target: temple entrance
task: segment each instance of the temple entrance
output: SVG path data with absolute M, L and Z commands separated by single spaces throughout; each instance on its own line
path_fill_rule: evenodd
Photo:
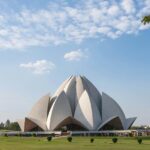
M 119 117 L 117 117 L 113 119 L 103 126 L 100 130 L 123 130 L 123 126 Z
M 83 125 L 78 121 L 71 117 L 69 117 L 67 118 L 60 123 L 55 129 L 55 130 L 68 131 L 68 130 L 71 131 L 87 131 L 86 127 L 83 126 L 85 125 Z

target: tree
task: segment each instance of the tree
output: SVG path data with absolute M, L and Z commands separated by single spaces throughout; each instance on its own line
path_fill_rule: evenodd
M 8 129 L 9 129 L 10 124 L 10 120 L 8 119 L 5 124 L 5 128 Z
M 145 24 L 150 23 L 150 15 L 145 16 L 142 20 L 142 22 L 145 26 Z
M 4 129 L 4 123 L 2 121 L 0 124 L 0 129 Z
M 9 130 L 20 131 L 20 128 L 18 123 L 16 122 L 11 122 L 9 126 Z

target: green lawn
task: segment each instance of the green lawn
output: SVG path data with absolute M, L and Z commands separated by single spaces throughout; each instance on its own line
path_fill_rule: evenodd
M 68 142 L 66 138 L 57 139 L 51 140 L 53 141 L 48 142 L 46 138 L 32 137 L 0 137 L 0 150 L 35 150 L 33 149 L 42 150 L 86 150 L 150 150 L 150 139 L 145 139 L 143 140 L 143 144 L 138 144 L 136 139 L 134 138 L 124 138 L 118 137 L 118 141 L 116 144 L 112 143 L 112 138 L 108 137 L 94 137 L 95 140 L 94 143 L 90 143 L 90 137 L 73 137 L 73 141 L 70 143 Z

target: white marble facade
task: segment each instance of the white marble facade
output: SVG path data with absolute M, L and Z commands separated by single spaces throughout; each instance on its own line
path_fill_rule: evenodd
M 124 130 L 130 128 L 134 121 L 135 121 L 136 117 L 132 118 L 126 118 L 124 113 L 118 103 L 109 96 L 102 91 L 102 95 L 96 88 L 86 77 L 82 76 L 71 76 L 66 80 L 62 83 L 52 97 L 48 94 L 42 97 L 33 107 L 31 111 L 24 120 L 18 120 L 18 122 L 22 131 L 37 131 L 35 130 L 50 131 L 59 130 L 61 126 L 66 126 L 70 124 L 77 125 L 83 129 L 83 128 L 88 131 L 97 131 L 103 129 L 104 126 L 108 125 L 116 129 L 120 129 Z

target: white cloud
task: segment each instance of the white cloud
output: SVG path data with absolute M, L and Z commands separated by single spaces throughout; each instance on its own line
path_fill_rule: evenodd
M 117 5 L 113 5 L 109 7 L 111 8 L 108 9 L 108 14 L 114 16 L 119 15 L 120 11 L 118 6 Z
M 123 8 L 126 12 L 126 13 L 130 14 L 135 12 L 135 5 L 133 0 L 123 0 L 121 4 Z
M 67 53 L 64 55 L 64 59 L 68 61 L 80 61 L 82 59 L 87 57 L 86 52 L 82 50 L 78 49 L 78 50 L 71 51 Z
M 35 62 L 24 63 L 20 64 L 20 67 L 27 69 L 31 71 L 35 74 L 41 74 L 48 73 L 55 68 L 55 64 L 49 61 L 45 60 L 38 60 Z
M 150 28 L 149 26 L 144 27 L 141 22 L 142 16 L 150 13 L 150 9 L 149 0 L 141 1 L 136 1 L 136 3 L 132 0 L 110 0 L 106 1 L 92 0 L 82 0 L 77 2 L 74 4 L 70 5 L 69 2 L 64 1 L 56 2 L 51 2 L 47 8 L 41 8 L 33 10 L 25 8 L 17 12 L 13 12 L 12 14 L 7 14 L 7 12 L 0 15 L 0 49 L 18 49 L 18 50 L 33 46 L 47 46 L 51 44 L 56 44 L 54 45 L 63 44 L 69 42 L 74 42 L 79 43 L 87 39 L 91 38 L 95 38 L 100 40 L 110 38 L 115 39 L 125 34 L 136 34 L 140 31 L 145 30 Z

